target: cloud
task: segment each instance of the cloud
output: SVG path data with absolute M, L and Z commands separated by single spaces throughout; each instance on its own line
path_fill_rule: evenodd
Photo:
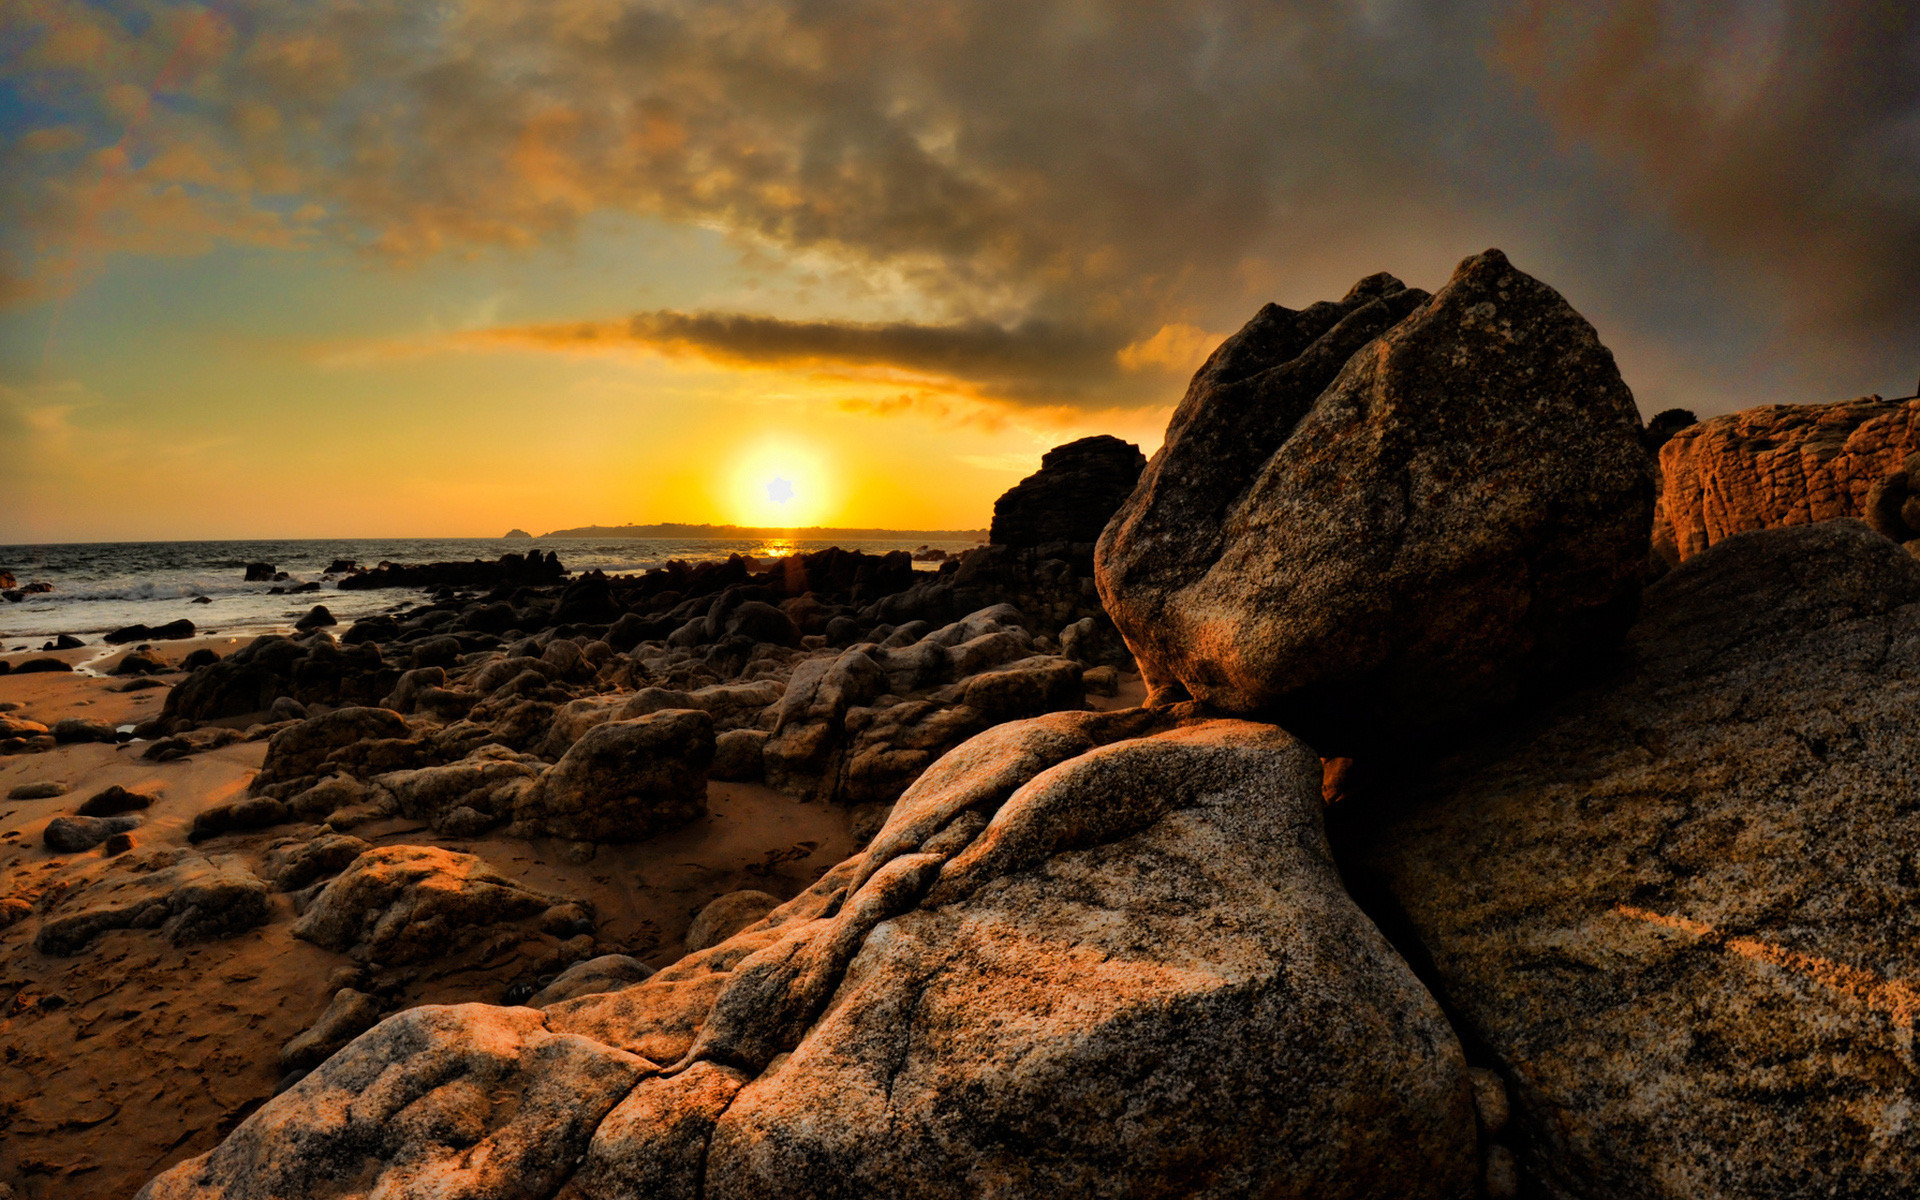
M 797 320 L 734 312 L 652 311 L 618 321 L 489 328 L 455 337 L 457 344 L 587 352 L 637 348 L 733 366 L 838 373 L 865 379 L 909 378 L 973 396 L 1015 404 L 1121 407 L 1160 397 L 1168 382 L 1163 376 L 1142 384 L 1129 373 L 1167 367 L 1164 359 L 1133 355 L 1124 332 L 1031 319 L 1010 327 L 979 320 L 946 323 Z M 924 410 L 938 399 L 903 394 L 860 403 L 875 412 Z
M 1127 365 L 1152 375 L 1193 359 L 1201 330 L 1231 330 L 1265 299 L 1305 304 L 1382 267 L 1429 287 L 1461 256 L 1500 243 L 1627 341 L 1650 344 L 1688 371 L 1821 389 L 1879 377 L 1920 334 L 1920 84 L 1920 10 L 1875 0 L 1348 0 L 948 0 L 931 6 L 789 0 L 232 0 L 217 8 L 47 0 L 1 19 L 0 58 L 22 114 L 0 148 L 0 290 L 40 297 L 81 253 L 198 249 L 224 239 L 290 247 L 323 238 L 398 260 L 565 239 L 595 212 L 629 211 L 708 226 L 777 261 L 801 258 L 906 281 L 924 320 L 898 327 L 662 313 L 638 333 L 604 321 L 596 335 L 742 363 L 807 360 L 948 375 L 1017 400 L 1125 389 Z
M 1502 30 L 1497 57 L 1536 94 L 1560 131 L 1624 165 L 1634 186 L 1703 244 L 1791 289 L 1783 301 L 1794 318 L 1828 334 L 1912 334 L 1920 317 L 1920 101 L 1920 7 L 1860 2 L 1653 3 L 1603 4 L 1573 0 L 1534 0 Z

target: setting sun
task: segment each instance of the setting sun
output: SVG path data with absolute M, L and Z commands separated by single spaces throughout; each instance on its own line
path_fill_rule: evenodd
M 830 484 L 831 474 L 820 451 L 795 441 L 763 441 L 740 454 L 733 462 L 726 491 L 726 508 L 731 519 L 742 525 L 782 528 L 795 528 L 828 523 L 837 510 L 839 491 Z

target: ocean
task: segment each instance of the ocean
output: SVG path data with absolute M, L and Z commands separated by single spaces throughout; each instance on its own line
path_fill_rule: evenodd
M 740 553 L 760 559 L 836 546 L 873 553 L 914 549 L 924 544 L 954 553 L 972 547 L 972 542 L 742 539 L 491 539 L 349 539 L 0 545 L 0 569 L 12 571 L 19 587 L 45 581 L 53 590 L 28 595 L 19 603 L 0 602 L 0 650 L 38 649 L 45 640 L 67 633 L 93 645 L 106 633 L 135 624 L 156 626 L 188 617 L 202 634 L 245 635 L 284 631 L 316 604 L 324 604 L 341 623 L 423 597 L 419 591 L 401 588 L 342 592 L 321 574 L 338 558 L 373 567 L 382 561 L 409 563 L 494 559 L 507 552 L 553 551 L 575 575 L 596 569 L 612 574 L 638 573 L 674 560 L 703 561 Z M 245 582 L 245 567 L 252 562 L 270 563 L 293 578 L 280 584 Z M 267 590 L 320 581 L 321 592 L 273 596 Z M 919 563 L 919 569 L 937 569 L 937 563 Z M 212 603 L 194 603 L 202 595 Z

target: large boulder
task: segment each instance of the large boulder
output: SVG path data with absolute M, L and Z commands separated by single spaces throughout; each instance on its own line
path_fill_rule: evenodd
M 1001 496 L 995 503 L 990 533 L 991 543 L 1024 548 L 1054 543 L 1094 543 L 1113 514 L 1133 490 L 1147 461 L 1136 445 L 1108 435 L 1096 435 L 1058 446 L 1043 454 L 1041 467 Z
M 706 812 L 706 772 L 713 759 L 715 740 L 711 715 L 699 709 L 668 709 L 629 720 L 609 721 L 589 728 L 551 769 L 516 797 L 513 811 L 516 834 L 611 842 L 641 840 L 693 820 Z
M 1226 712 L 1272 714 L 1327 753 L 1463 725 L 1547 682 L 1622 634 L 1635 610 L 1647 549 L 1655 483 L 1633 399 L 1593 328 L 1554 291 L 1490 251 L 1464 261 L 1444 289 L 1430 297 L 1382 274 L 1362 281 L 1342 300 L 1295 312 L 1269 304 L 1201 366 L 1170 424 L 1165 444 L 1098 543 L 1099 593 L 1150 683 L 1164 694 L 1172 684 Z
M 539 892 L 501 875 L 478 856 L 426 846 L 395 845 L 368 850 L 357 855 L 340 875 L 324 886 L 293 927 L 292 935 L 325 948 L 384 963 L 400 963 L 437 957 L 499 925 L 539 915 L 554 906 L 567 903 L 566 898 Z
M 1764 406 L 1720 416 L 1678 430 L 1661 448 L 1662 495 L 1654 533 L 1655 550 L 1671 563 L 1679 562 L 1736 533 L 1771 527 L 1870 516 L 1869 497 L 1876 483 L 1900 471 L 1908 457 L 1920 451 L 1920 399 L 1886 400 L 1873 396 L 1836 404 Z
M 736 936 L 633 985 L 529 1010 L 425 1009 L 383 1023 L 253 1116 L 222 1146 L 151 1183 L 149 1200 L 328 1193 L 318 1183 L 351 1177 L 357 1194 L 407 1195 L 426 1165 L 452 1164 L 450 1145 L 478 1145 L 457 1161 L 492 1170 L 484 1192 L 446 1165 L 435 1195 L 763 1198 L 838 1196 L 1471 1197 L 1480 1185 L 1475 1115 L 1464 1056 L 1435 1002 L 1344 892 L 1321 829 L 1320 760 L 1274 727 L 1197 719 L 1187 710 L 1060 714 L 996 728 L 949 755 L 914 786 L 867 851 Z M 464 1114 L 496 1084 L 464 1064 L 481 1047 L 515 1048 L 528 1036 L 566 1038 L 567 1059 L 527 1068 L 491 1113 L 521 1121 L 509 1148 L 495 1149 L 492 1121 Z M 633 1063 L 615 1104 L 573 1078 L 587 1062 Z M 472 1088 L 418 1105 L 460 1132 L 457 1139 L 403 1106 L 473 1074 Z M 524 1155 L 535 1144 L 570 1163 L 566 1187 Z M 547 1110 L 519 1099 L 574 1084 L 579 1103 Z M 421 1028 L 403 1041 L 386 1032 L 409 1019 Z
M 1540 1195 L 1586 1198 L 1908 1197 L 1920 1175 L 1920 1136 L 1909 1114 L 1914 1087 L 1913 1026 L 1920 1007 L 1915 846 L 1920 846 L 1920 563 L 1854 521 L 1736 534 L 1688 560 L 1653 586 L 1616 675 L 1440 766 L 1428 785 L 1401 796 L 1342 800 L 1349 877 L 1396 913 L 1457 1020 L 1509 1077 L 1520 1167 Z

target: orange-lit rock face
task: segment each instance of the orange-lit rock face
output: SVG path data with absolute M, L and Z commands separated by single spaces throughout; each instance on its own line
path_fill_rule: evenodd
M 1388 817 L 1343 804 L 1335 822 L 1355 825 L 1349 879 L 1374 878 L 1389 891 L 1433 961 L 1449 1008 L 1510 1072 L 1523 1166 L 1564 1195 L 1583 1197 L 1907 1196 L 1920 1172 L 1920 1141 L 1905 1115 L 1914 1081 L 1913 1026 L 1920 1013 L 1916 787 L 1920 758 L 1920 563 L 1853 521 L 1739 534 L 1684 563 L 1653 586 L 1618 675 L 1450 765 L 1438 786 Z
M 268 1173 L 280 1189 L 411 1194 L 437 1170 L 452 1195 L 782 1197 L 839 1193 L 931 1197 L 1076 1195 L 1115 1190 L 1141 1195 L 1470 1196 L 1476 1184 L 1476 1135 L 1463 1054 L 1433 1000 L 1344 893 L 1321 832 L 1320 762 L 1304 745 L 1271 726 L 1201 719 L 1189 709 L 1061 714 L 1000 726 L 949 753 L 909 790 L 870 847 L 754 926 L 631 987 L 531 1010 L 421 1009 L 379 1026 L 256 1114 L 219 1148 L 153 1182 L 149 1200 L 254 1196 Z M 338 1095 L 364 1075 L 392 1095 L 377 1131 Z M 577 1075 L 581 1104 L 563 1116 L 545 1105 Z M 561 1188 L 548 1164 L 578 1162 Z M 397 1060 L 382 1077 L 375 1055 Z
M 1870 491 L 1920 449 L 1920 400 L 1887 401 L 1872 397 L 1837 404 L 1764 406 L 1718 417 L 1680 430 L 1661 448 L 1660 463 L 1664 484 L 1655 527 L 1655 543 L 1672 561 L 1680 561 L 1737 532 L 1866 516 Z

